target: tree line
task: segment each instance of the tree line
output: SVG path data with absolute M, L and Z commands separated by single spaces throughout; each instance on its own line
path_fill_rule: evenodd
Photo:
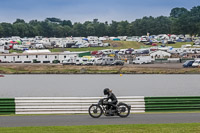
M 118 21 L 112 21 L 111 23 L 105 22 L 99 22 L 97 18 L 92 21 L 85 21 L 84 23 L 76 22 L 74 24 L 69 20 L 62 20 L 58 18 L 46 18 L 44 21 L 32 20 L 27 23 L 22 19 L 17 19 L 13 24 L 4 22 L 0 23 L 0 37 L 8 37 L 12 36 L 29 37 L 39 36 L 50 37 L 58 37 L 77 36 L 75 37 L 84 36 L 137 36 L 146 35 L 148 32 L 152 35 L 165 34 L 181 34 L 200 35 L 200 6 L 196 6 L 189 10 L 185 8 L 173 8 L 171 11 L 170 16 L 148 17 L 144 17 L 140 19 L 136 19 L 136 20 L 132 22 L 124 21 L 116 22 Z

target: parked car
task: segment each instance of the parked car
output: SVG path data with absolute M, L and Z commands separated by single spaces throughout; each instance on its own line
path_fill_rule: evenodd
M 183 65 L 184 68 L 188 67 L 192 67 L 192 65 L 194 62 L 194 60 L 187 60 Z
M 124 65 L 124 62 L 121 60 L 116 60 L 112 63 L 110 64 L 112 65 Z
M 195 61 L 192 65 L 192 67 L 200 67 L 200 60 L 195 60 Z

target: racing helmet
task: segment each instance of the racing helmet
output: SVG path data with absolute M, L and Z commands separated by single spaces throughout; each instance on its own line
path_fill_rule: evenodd
M 104 95 L 108 95 L 109 93 L 109 88 L 105 88 L 103 92 L 104 92 Z

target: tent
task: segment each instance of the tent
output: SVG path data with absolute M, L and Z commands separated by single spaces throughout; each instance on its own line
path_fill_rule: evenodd
M 170 57 L 172 55 L 170 53 L 163 51 L 157 51 L 150 54 L 150 56 L 154 58 L 161 58 Z
M 19 44 L 19 42 L 15 41 L 10 41 L 11 44 Z

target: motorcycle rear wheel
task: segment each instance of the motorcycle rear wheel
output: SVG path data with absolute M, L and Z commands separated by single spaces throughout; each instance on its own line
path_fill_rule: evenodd
M 99 118 L 103 113 L 103 112 L 102 108 L 98 105 L 91 105 L 88 110 L 90 116 L 94 118 Z

